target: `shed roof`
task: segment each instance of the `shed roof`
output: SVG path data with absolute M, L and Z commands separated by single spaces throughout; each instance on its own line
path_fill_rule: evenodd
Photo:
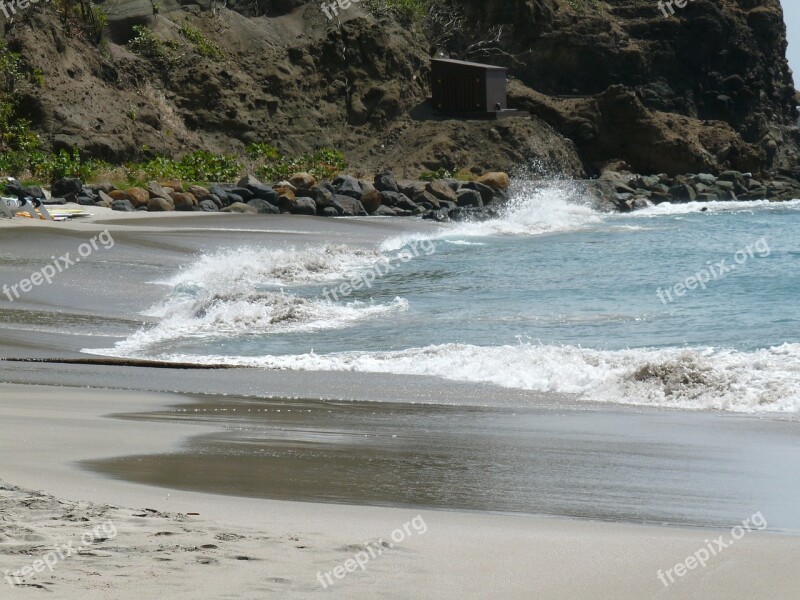
M 488 71 L 507 71 L 507 67 L 500 67 L 492 65 L 471 62 L 452 59 L 445 59 L 435 58 L 430 61 L 435 62 L 477 68 Z

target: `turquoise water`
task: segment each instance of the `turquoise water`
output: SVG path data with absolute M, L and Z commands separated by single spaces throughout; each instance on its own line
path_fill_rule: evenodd
M 227 253 L 208 256 L 166 281 L 164 300 L 148 312 L 160 322 L 134 335 L 109 352 L 119 355 L 242 364 L 273 368 L 368 371 L 421 374 L 530 390 L 562 393 L 602 402 L 740 411 L 796 413 L 800 407 L 800 271 L 800 202 L 663 205 L 628 215 L 608 215 L 593 210 L 576 184 L 518 184 L 506 216 L 493 222 L 444 225 L 439 232 L 388 240 L 378 249 L 355 249 L 343 244 L 301 249 L 238 248 L 234 262 Z M 366 279 L 371 286 L 342 295 L 342 282 L 360 283 Z M 705 279 L 701 287 L 692 277 Z

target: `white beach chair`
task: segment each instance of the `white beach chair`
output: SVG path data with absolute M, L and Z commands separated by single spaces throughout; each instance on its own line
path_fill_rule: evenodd
M 14 218 L 18 213 L 23 212 L 29 214 L 34 220 L 54 220 L 43 203 L 38 208 L 38 213 L 31 202 L 25 202 L 23 205 L 18 199 L 9 197 L 0 197 L 0 214 L 9 218 Z

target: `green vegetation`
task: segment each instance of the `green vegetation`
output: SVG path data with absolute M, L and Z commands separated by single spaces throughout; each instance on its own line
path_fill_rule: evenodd
M 194 46 L 197 53 L 212 60 L 216 61 L 221 60 L 224 56 L 220 47 L 213 42 L 207 39 L 199 30 L 192 27 L 187 24 L 183 24 L 180 29 L 180 34 Z
M 142 163 L 130 163 L 126 165 L 129 180 L 134 181 L 155 179 L 159 180 L 172 179 L 178 179 L 188 182 L 222 182 L 236 180 L 243 171 L 243 165 L 235 156 L 214 154 L 204 151 L 197 151 L 186 155 L 177 160 L 164 157 L 158 157 Z
M 159 39 L 155 35 L 147 26 L 136 25 L 132 28 L 135 35 L 128 45 L 131 51 L 143 57 L 162 61 L 166 61 L 169 57 L 168 47 Z
M 311 153 L 298 156 L 283 156 L 276 147 L 261 143 L 248 146 L 247 153 L 255 162 L 254 174 L 263 180 L 274 181 L 287 178 L 297 172 L 310 172 L 317 180 L 333 178 L 347 167 L 347 163 L 341 152 L 325 148 Z

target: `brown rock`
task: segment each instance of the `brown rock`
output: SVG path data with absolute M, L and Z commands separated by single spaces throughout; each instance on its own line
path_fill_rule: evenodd
M 300 172 L 294 174 L 290 177 L 288 181 L 296 188 L 311 189 L 316 185 L 316 180 L 313 175 L 306 172 Z
M 209 194 L 209 190 L 201 186 L 197 185 L 190 185 L 186 190 L 186 192 L 190 193 L 197 198 L 208 195 Z
M 489 172 L 478 178 L 478 183 L 486 185 L 496 190 L 507 190 L 510 184 L 510 179 L 507 173 L 501 172 Z
M 176 192 L 183 192 L 183 185 L 181 181 L 177 180 L 169 180 L 161 182 L 161 186 L 172 188 Z
M 190 211 L 197 207 L 198 203 L 194 195 L 190 193 L 172 192 L 171 197 L 174 203 L 175 210 L 182 211 Z
M 125 191 L 119 190 L 112 190 L 107 194 L 109 198 L 113 201 L 114 200 L 130 200 L 129 196 Z
M 165 212 L 174 211 L 175 207 L 173 203 L 170 199 L 157 197 L 149 200 L 147 207 L 149 212 Z
M 371 214 L 375 212 L 381 204 L 381 194 L 372 184 L 366 183 L 362 183 L 362 194 L 360 200 L 367 212 Z
M 280 197 L 286 197 L 293 200 L 296 196 L 296 188 L 287 182 L 280 182 L 273 187 L 274 191 L 278 193 Z
M 436 180 L 428 183 L 424 189 L 435 197 L 440 200 L 445 200 L 453 202 L 457 202 L 457 195 L 449 185 L 445 182 L 440 180 Z
M 150 199 L 150 195 L 148 191 L 142 188 L 137 187 L 133 187 L 125 190 L 128 199 L 133 204 L 136 209 L 147 205 Z

